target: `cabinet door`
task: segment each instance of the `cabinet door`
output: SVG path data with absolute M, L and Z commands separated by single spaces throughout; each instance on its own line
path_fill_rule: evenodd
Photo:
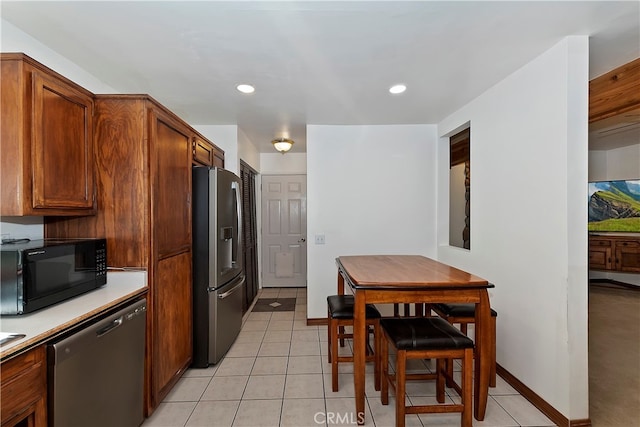
M 191 248 L 191 162 L 190 158 L 191 136 L 189 129 L 184 127 L 165 116 L 159 111 L 151 113 L 152 127 L 152 144 L 155 156 L 155 169 L 151 171 L 153 179 L 153 212 L 152 216 L 156 253 L 159 258 L 173 255 Z
M 21 355 L 2 363 L 0 380 L 1 386 L 0 394 L 2 395 L 0 412 L 2 425 L 4 427 L 29 425 L 27 426 L 45 427 L 47 423 L 46 402 L 46 369 L 45 350 L 44 346 L 40 346 Z
M 616 264 L 615 269 L 619 271 L 638 273 L 640 272 L 640 240 L 621 240 L 615 242 L 615 254 Z
M 589 268 L 595 270 L 608 270 L 612 268 L 612 245 L 611 240 L 591 238 L 589 241 Z
M 192 145 L 192 155 L 193 163 L 208 166 L 212 166 L 222 168 L 224 167 L 224 152 L 209 142 L 196 136 L 193 140 Z
M 224 154 L 222 151 L 216 150 L 214 152 L 213 165 L 214 167 L 223 168 L 224 168 Z
M 197 137 L 193 139 L 192 147 L 193 163 L 200 164 L 206 166 L 212 166 L 214 158 L 214 147 L 207 142 Z
M 59 208 L 84 209 L 92 209 L 94 205 L 93 122 L 93 102 L 92 98 L 57 80 L 35 70 L 32 74 L 33 99 L 32 120 L 32 149 L 33 209 Z
M 153 357 L 152 361 L 153 393 L 153 407 L 157 406 L 175 383 L 186 368 L 191 363 L 192 353 L 192 309 L 191 260 L 191 252 L 186 252 L 181 254 L 158 261 L 153 293 Z

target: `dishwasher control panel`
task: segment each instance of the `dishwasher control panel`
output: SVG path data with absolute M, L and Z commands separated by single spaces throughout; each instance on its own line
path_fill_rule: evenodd
M 143 306 L 135 308 L 132 312 L 130 312 L 125 315 L 127 320 L 131 320 L 133 318 L 137 316 L 144 315 L 146 312 L 146 305 Z

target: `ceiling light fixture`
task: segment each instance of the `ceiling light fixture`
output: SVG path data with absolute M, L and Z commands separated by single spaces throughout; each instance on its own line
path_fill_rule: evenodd
M 252 93 L 256 90 L 255 89 L 252 85 L 244 84 L 240 84 L 236 87 L 238 91 L 239 91 L 246 94 Z
M 283 154 L 291 149 L 291 148 L 294 143 L 294 141 L 290 139 L 286 138 L 278 138 L 271 141 L 275 149 Z
M 391 87 L 390 86 L 389 92 L 392 94 L 400 94 L 406 91 L 406 85 L 402 84 L 398 84 Z

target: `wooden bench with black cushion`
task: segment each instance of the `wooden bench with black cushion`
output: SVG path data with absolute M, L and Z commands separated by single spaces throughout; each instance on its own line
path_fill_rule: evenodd
M 405 414 L 438 413 L 460 412 L 462 427 L 472 427 L 473 356 L 474 344 L 472 340 L 445 320 L 438 317 L 403 317 L 401 318 L 381 318 L 380 323 L 381 333 L 380 348 L 380 360 L 382 367 L 381 390 L 381 400 L 383 405 L 388 405 L 388 385 L 392 386 L 396 393 L 396 426 L 401 427 L 405 426 Z M 405 392 L 407 380 L 424 380 L 427 379 L 436 379 L 437 400 L 440 404 L 432 405 L 406 406 Z M 445 383 L 446 371 L 445 360 L 450 360 L 451 365 L 454 359 L 462 359 L 460 404 L 445 404 Z M 406 374 L 406 364 L 408 359 L 432 359 L 436 359 L 436 373 L 418 373 Z M 389 374 L 389 346 L 392 346 L 396 353 L 395 375 Z

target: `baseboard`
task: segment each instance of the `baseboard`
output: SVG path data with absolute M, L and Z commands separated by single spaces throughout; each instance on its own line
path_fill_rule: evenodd
M 569 426 L 572 427 L 591 427 L 592 425 L 590 419 L 585 419 L 583 420 L 571 420 Z
M 640 286 L 631 284 L 629 283 L 617 281 L 612 279 L 603 278 L 599 278 L 597 279 L 590 279 L 589 282 L 591 284 L 607 284 L 625 288 L 625 289 L 635 291 L 640 291 Z
M 526 399 L 558 426 L 563 427 L 591 427 L 592 425 L 590 419 L 570 420 L 557 410 L 509 372 L 497 363 L 496 370 L 498 375 L 517 391 Z
M 317 326 L 328 325 L 328 321 L 327 318 L 307 318 L 307 326 Z

